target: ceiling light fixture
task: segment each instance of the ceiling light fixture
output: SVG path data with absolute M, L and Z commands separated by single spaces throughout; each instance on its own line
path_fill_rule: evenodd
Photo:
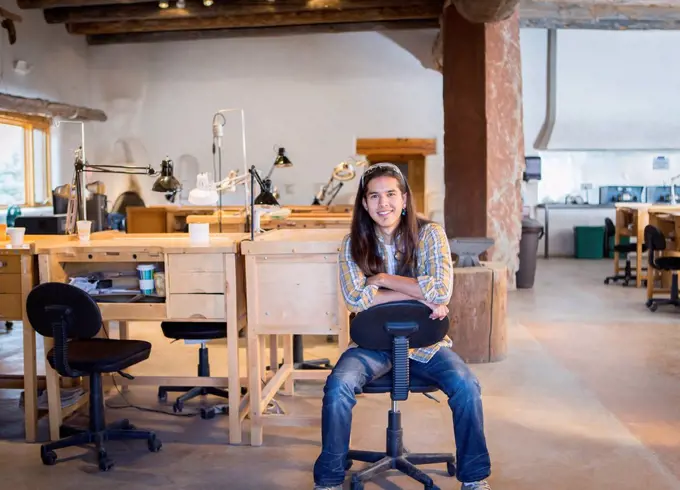
M 214 1 L 212 0 L 203 0 L 203 4 L 205 7 L 209 7 L 213 5 Z
M 159 8 L 163 9 L 167 9 L 169 7 L 169 3 L 168 0 L 160 0 L 159 3 Z
M 186 7 L 186 3 L 185 0 L 177 0 L 177 5 L 176 3 L 177 8 L 182 9 L 183 9 Z

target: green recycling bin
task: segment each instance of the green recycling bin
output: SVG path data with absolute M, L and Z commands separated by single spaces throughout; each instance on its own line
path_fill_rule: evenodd
M 575 257 L 578 259 L 600 259 L 604 258 L 605 226 L 576 226 L 574 229 L 574 245 Z

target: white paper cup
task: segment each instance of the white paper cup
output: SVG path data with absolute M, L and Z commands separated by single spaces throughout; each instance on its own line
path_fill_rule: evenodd
M 210 232 L 208 223 L 190 223 L 189 226 L 190 243 L 194 245 L 199 245 L 208 244 L 210 240 Z
M 91 228 L 92 222 L 85 220 L 77 221 L 77 230 L 79 238 L 81 242 L 89 242 L 90 240 Z
M 24 244 L 25 228 L 23 227 L 8 227 L 6 232 L 10 239 L 11 245 L 13 247 L 20 247 Z

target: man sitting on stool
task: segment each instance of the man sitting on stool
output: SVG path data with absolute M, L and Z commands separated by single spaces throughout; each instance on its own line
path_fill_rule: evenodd
M 440 225 L 422 220 L 416 216 L 412 198 L 406 179 L 395 164 L 384 163 L 370 166 L 362 176 L 356 198 L 351 233 L 343 240 L 339 258 L 341 287 L 348 310 L 357 312 L 382 303 L 417 299 L 432 309 L 432 319 L 447 317 L 453 282 L 453 264 L 446 234 Z M 480 385 L 462 359 L 450 349 L 452 342 L 447 336 L 439 344 L 411 351 L 409 367 L 413 375 L 432 380 L 448 397 L 452 413 L 457 452 L 458 476 L 464 490 L 491 490 L 485 479 L 490 475 L 490 461 L 483 429 L 483 416 Z M 322 451 L 314 466 L 315 490 L 340 490 L 345 477 L 345 464 L 349 448 L 352 408 L 356 404 L 355 391 L 391 371 L 391 352 L 351 347 L 343 353 L 327 380 L 324 389 L 322 416 Z

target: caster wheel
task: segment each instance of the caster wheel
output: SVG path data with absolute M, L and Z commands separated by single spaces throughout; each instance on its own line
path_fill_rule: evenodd
M 108 457 L 106 451 L 100 451 L 98 457 L 98 465 L 100 471 L 109 471 L 114 465 L 114 461 Z
M 658 309 L 658 305 L 655 303 L 651 303 L 648 307 L 650 311 L 654 312 Z
M 159 391 L 158 394 L 158 400 L 162 402 L 166 402 L 167 400 L 167 392 L 163 392 Z
M 182 412 L 183 408 L 183 402 L 177 401 L 173 406 L 173 410 L 175 413 L 180 412 Z
M 608 280 L 610 279 L 605 279 L 604 282 L 605 285 L 608 285 L 610 281 Z
M 11 330 L 13 327 L 13 322 L 6 322 L 5 325 L 7 330 Z
M 455 464 L 456 463 L 448 462 L 447 461 L 446 466 L 448 475 L 452 477 L 456 476 L 456 472 L 457 470 Z
M 135 426 L 128 421 L 130 420 L 125 419 L 123 422 L 122 426 L 122 430 L 135 430 L 136 428 L 136 426 Z
M 148 439 L 148 448 L 150 452 L 159 452 L 162 446 L 162 442 L 154 435 Z
M 647 300 L 645 304 L 648 309 L 653 303 L 653 301 L 651 300 Z
M 623 282 L 623 286 L 626 287 L 629 285 L 629 281 L 628 280 L 624 280 Z
M 344 467 L 345 471 L 347 471 L 352 468 L 353 462 L 352 460 L 346 460 Z
M 57 454 L 53 451 L 47 451 L 42 448 L 41 449 L 41 458 L 44 465 L 46 465 L 51 466 L 56 464 L 57 460 Z
M 354 481 L 354 479 L 351 483 L 351 490 L 363 490 L 364 488 L 364 483 L 360 481 Z
M 201 408 L 200 413 L 201 418 L 205 420 L 212 419 L 216 416 L 216 413 L 214 409 L 209 409 Z

